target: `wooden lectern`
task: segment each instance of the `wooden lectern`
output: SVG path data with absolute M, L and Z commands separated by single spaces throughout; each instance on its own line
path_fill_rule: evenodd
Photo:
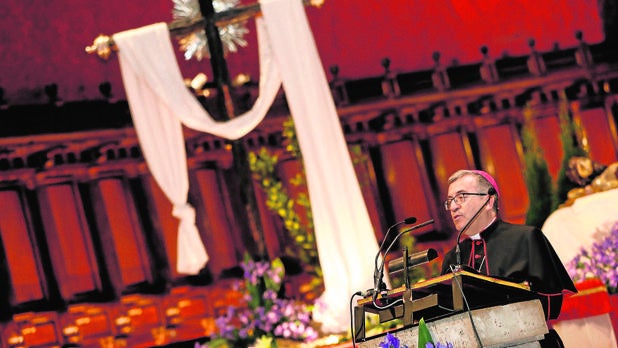
M 548 331 L 542 306 L 536 295 L 525 285 L 462 270 L 417 283 L 409 287 L 402 287 L 380 293 L 377 297 L 375 304 L 371 296 L 360 299 L 354 309 L 354 335 L 359 347 L 378 347 L 383 340 L 384 333 L 367 339 L 364 326 L 366 313 L 377 314 L 381 323 L 400 318 L 403 322 L 403 328 L 390 332 L 411 348 L 416 346 L 418 339 L 418 321 L 423 317 L 435 341 L 443 343 L 450 342 L 456 347 L 540 347 L 538 343 Z

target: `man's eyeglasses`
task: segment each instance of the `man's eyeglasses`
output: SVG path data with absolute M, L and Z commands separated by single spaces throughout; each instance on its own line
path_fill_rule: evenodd
M 448 211 L 450 210 L 450 207 L 453 202 L 458 205 L 460 205 L 465 202 L 466 198 L 466 196 L 486 196 L 489 194 L 487 193 L 477 193 L 463 192 L 459 192 L 454 196 L 447 199 L 444 203 L 445 210 Z

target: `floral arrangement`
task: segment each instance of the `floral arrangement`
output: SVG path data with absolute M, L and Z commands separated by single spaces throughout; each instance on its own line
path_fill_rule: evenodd
M 277 348 L 276 338 L 283 338 L 292 340 L 308 342 L 317 339 L 318 333 L 311 325 L 311 306 L 292 300 L 280 298 L 278 294 L 282 286 L 284 274 L 284 268 L 280 259 L 276 259 L 271 262 L 261 261 L 254 261 L 246 254 L 242 267 L 244 271 L 244 281 L 241 286 L 247 306 L 239 308 L 229 307 L 226 314 L 216 319 L 216 323 L 218 331 L 213 339 L 200 347 L 205 348 L 236 348 L 253 346 L 267 348 Z
M 609 293 L 618 293 L 618 221 L 610 226 L 607 232 L 599 231 L 604 237 L 591 245 L 589 249 L 582 248 L 580 252 L 567 265 L 567 269 L 571 277 L 575 282 L 583 280 L 587 278 L 599 278 L 606 286 Z
M 418 347 L 431 348 L 453 348 L 453 344 L 449 343 L 443 344 L 438 342 L 434 343 L 433 339 L 429 331 L 423 318 L 421 318 L 419 322 L 418 337 Z M 400 342 L 399 338 L 395 336 L 390 333 L 387 333 L 383 341 L 379 345 L 380 348 L 408 348 L 408 346 Z

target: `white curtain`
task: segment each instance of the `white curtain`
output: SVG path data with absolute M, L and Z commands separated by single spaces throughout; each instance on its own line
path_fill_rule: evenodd
M 261 0 L 263 19 L 257 18 L 260 55 L 260 97 L 251 111 L 228 122 L 216 122 L 202 108 L 184 86 L 172 49 L 167 28 L 163 23 L 113 35 L 118 46 L 124 83 L 140 142 L 151 172 L 173 203 L 181 221 L 179 231 L 178 270 L 190 273 L 199 270 L 208 259 L 194 224 L 194 213 L 186 202 L 187 188 L 186 157 L 182 140 L 181 123 L 189 127 L 230 139 L 239 138 L 259 124 L 275 96 L 280 82 L 280 74 L 294 121 L 304 161 L 313 213 L 318 252 L 324 276 L 325 290 L 314 313 L 314 318 L 321 323 L 323 332 L 345 332 L 349 327 L 348 299 L 352 293 L 372 287 L 373 260 L 378 250 L 377 243 L 352 164 L 325 75 L 301 1 L 277 0 Z
M 349 296 L 356 291 L 372 288 L 373 262 L 378 249 L 376 239 L 354 170 L 325 74 L 301 1 L 277 0 L 261 0 L 261 6 L 273 51 L 281 73 L 285 92 L 294 122 L 304 161 L 314 222 L 318 252 L 324 276 L 325 290 L 319 301 L 325 306 L 317 306 L 313 316 L 322 323 L 322 329 L 327 332 L 342 332 L 349 328 Z
M 262 120 L 280 89 L 281 81 L 269 50 L 270 46 L 263 43 L 265 35 L 259 35 L 261 41 L 259 45 L 261 70 L 259 97 L 251 110 L 228 122 L 218 122 L 209 115 L 185 86 L 175 58 L 169 35 L 169 31 L 165 22 L 115 34 L 113 38 L 120 50 L 119 57 L 121 70 L 134 124 L 144 156 L 153 176 L 174 207 L 172 214 L 180 220 L 177 247 L 177 272 L 188 274 L 197 274 L 207 261 L 208 257 L 195 224 L 195 211 L 187 202 L 188 178 L 182 124 L 194 129 L 214 134 L 229 139 L 237 139 L 249 132 Z

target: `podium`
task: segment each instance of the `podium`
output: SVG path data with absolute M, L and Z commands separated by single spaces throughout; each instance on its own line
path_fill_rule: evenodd
M 417 344 L 418 320 L 424 319 L 435 341 L 443 343 L 450 342 L 456 347 L 539 347 L 538 341 L 542 339 L 548 330 L 542 305 L 536 295 L 525 285 L 462 270 L 417 283 L 409 287 L 402 287 L 380 293 L 377 297 L 375 303 L 371 297 L 360 299 L 354 309 L 354 335 L 359 347 L 378 347 L 385 334 L 365 338 L 365 313 L 377 314 L 381 323 L 400 318 L 404 327 L 390 333 L 412 348 Z

